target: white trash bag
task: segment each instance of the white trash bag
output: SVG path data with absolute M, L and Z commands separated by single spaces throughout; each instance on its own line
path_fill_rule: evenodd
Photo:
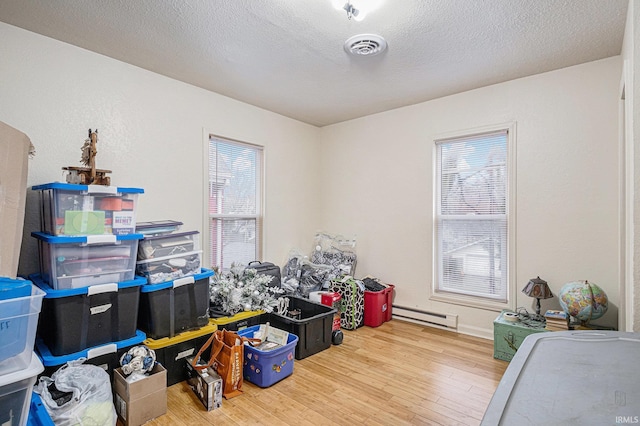
M 41 377 L 33 390 L 40 395 L 43 403 L 53 422 L 58 426 L 74 425 L 97 426 L 116 425 L 117 417 L 114 405 L 109 374 L 103 368 L 89 364 L 84 364 L 85 359 L 81 358 L 74 361 L 70 361 L 64 366 L 59 369 L 49 377 Z

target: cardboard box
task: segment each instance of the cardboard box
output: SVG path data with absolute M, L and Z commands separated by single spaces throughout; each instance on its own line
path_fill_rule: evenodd
M 23 133 L 5 124 L 0 121 L 0 195 L 0 246 L 0 276 L 16 278 L 22 239 L 27 188 L 28 157 L 33 147 L 29 138 Z
M 156 364 L 148 377 L 131 383 L 127 382 L 120 367 L 114 370 L 114 381 L 115 405 L 118 415 L 125 426 L 139 426 L 150 420 L 165 414 L 167 410 L 167 387 L 166 370 L 160 364 Z
M 186 358 L 188 377 L 187 382 L 191 388 L 201 401 L 206 409 L 210 411 L 221 407 L 222 403 L 222 393 L 223 385 L 222 380 L 212 367 L 210 367 L 205 370 L 201 371 L 196 370 L 191 364 L 193 357 Z

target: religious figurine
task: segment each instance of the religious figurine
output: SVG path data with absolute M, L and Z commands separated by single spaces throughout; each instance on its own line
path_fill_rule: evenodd
M 68 183 L 89 185 L 91 184 L 110 186 L 110 179 L 107 175 L 112 170 L 96 169 L 95 160 L 97 153 L 98 130 L 93 131 L 89 128 L 88 133 L 88 137 L 81 148 L 82 153 L 81 162 L 86 167 L 78 167 L 74 166 L 64 167 L 62 169 L 68 171 L 66 179 Z

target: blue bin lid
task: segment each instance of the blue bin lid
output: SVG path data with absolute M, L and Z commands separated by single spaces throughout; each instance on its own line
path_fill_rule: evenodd
M 58 182 L 50 183 L 32 186 L 32 190 L 44 190 L 55 189 L 73 191 L 78 191 L 91 192 L 102 193 L 102 191 L 92 191 L 90 190 L 97 187 L 100 189 L 105 189 L 100 185 L 89 185 L 73 184 Z M 144 193 L 144 190 L 140 188 L 120 187 L 104 187 L 111 189 L 119 193 Z
M 4 300 L 19 297 L 25 297 L 31 295 L 31 282 L 27 280 L 21 279 L 13 279 L 5 277 L 0 277 L 0 300 Z
M 141 234 L 134 234 L 116 235 L 110 234 L 82 236 L 56 236 L 41 232 L 32 232 L 31 235 L 36 238 L 51 244 L 85 243 L 97 243 L 103 241 L 106 243 L 113 243 L 117 241 L 136 240 L 141 240 L 145 236 Z
M 68 289 L 62 289 L 58 290 L 54 289 L 48 284 L 43 281 L 40 274 L 32 274 L 28 277 L 35 285 L 45 292 L 44 298 L 49 299 L 80 295 L 86 295 L 92 292 L 92 288 L 103 287 L 111 284 L 102 284 L 91 286 Z M 122 289 L 138 286 L 142 286 L 146 283 L 146 279 L 143 277 L 134 277 L 134 279 L 117 283 L 116 291 Z
M 140 344 L 146 339 L 146 334 L 140 330 L 136 330 L 136 334 L 133 338 L 126 339 L 108 344 L 95 346 L 90 348 L 67 355 L 57 356 L 53 356 L 49 349 L 39 337 L 35 340 L 35 346 L 43 365 L 47 367 L 58 366 L 66 363 L 81 358 L 91 359 L 105 354 L 114 353 L 121 349 Z
M 183 279 L 193 277 L 193 280 L 196 281 L 213 276 L 215 271 L 205 268 L 201 268 L 201 273 L 189 276 L 186 276 L 176 280 L 155 284 L 146 284 L 141 287 L 141 292 L 145 293 L 152 292 L 174 287 L 175 282 Z

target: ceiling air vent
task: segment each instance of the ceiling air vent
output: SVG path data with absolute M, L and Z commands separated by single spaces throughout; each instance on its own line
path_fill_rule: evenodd
M 351 37 L 345 41 L 344 48 L 346 52 L 356 56 L 374 56 L 380 54 L 386 49 L 387 45 L 386 41 L 380 36 L 372 34 L 362 34 Z

